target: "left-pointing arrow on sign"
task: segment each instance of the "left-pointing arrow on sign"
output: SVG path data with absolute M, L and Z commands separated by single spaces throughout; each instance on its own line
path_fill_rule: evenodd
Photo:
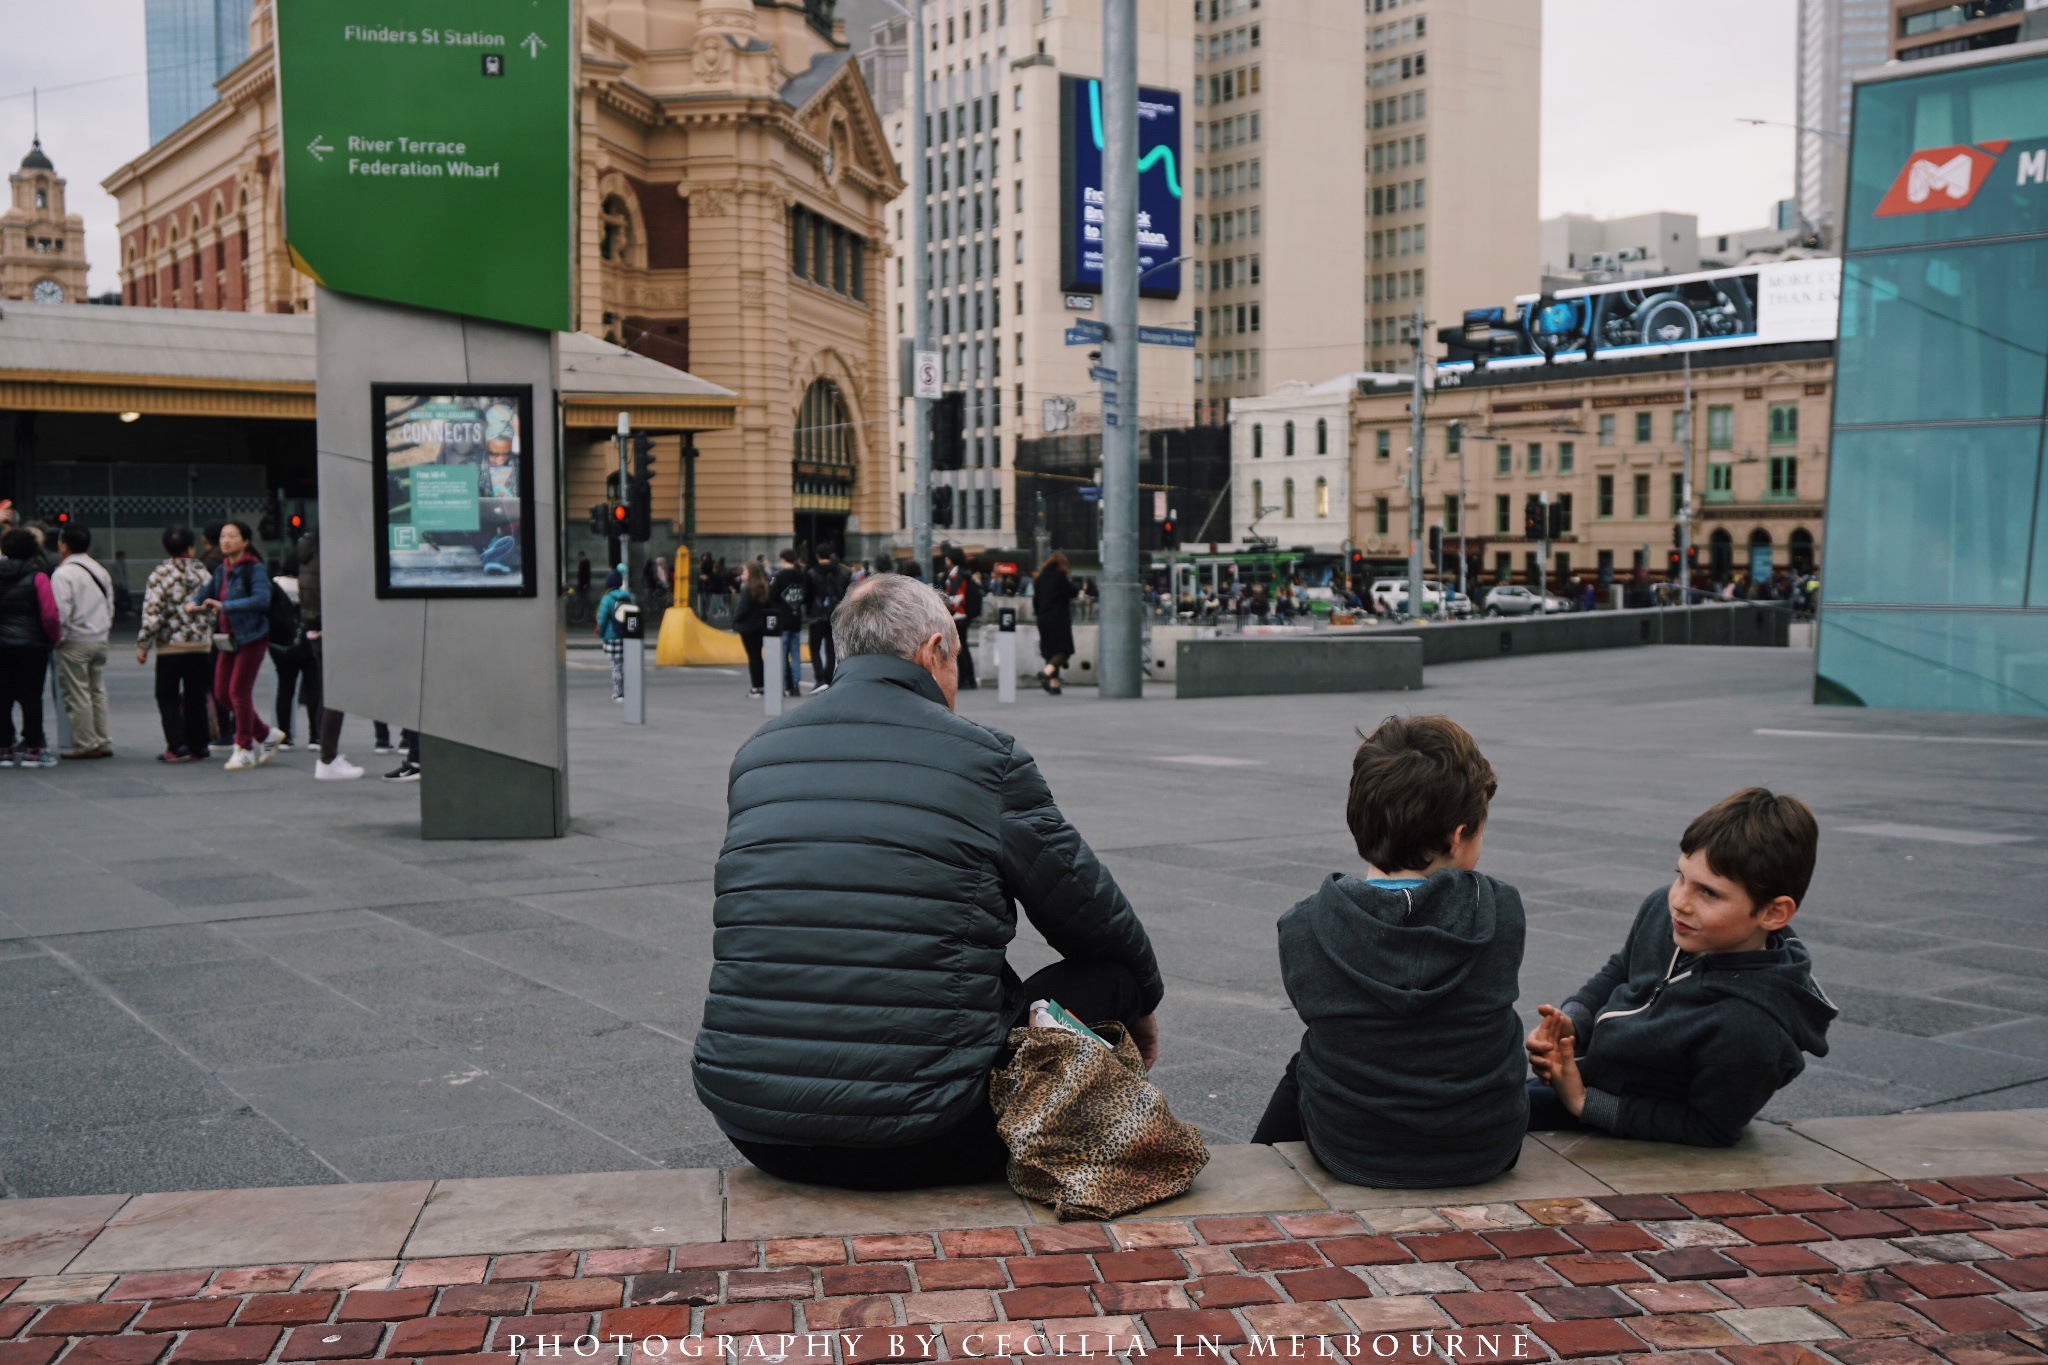
M 315 156 L 316 160 L 324 161 L 324 154 L 336 150 L 330 145 L 325 143 L 320 136 L 316 136 L 308 145 L 307 150 Z

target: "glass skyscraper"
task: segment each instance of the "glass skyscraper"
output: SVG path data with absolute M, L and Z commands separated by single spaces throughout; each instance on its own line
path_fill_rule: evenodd
M 154 146 L 215 100 L 214 82 L 248 56 L 248 29 L 253 0 L 145 0 L 150 140 Z
M 2048 415 L 2048 42 L 1916 62 L 1859 79 L 1853 123 L 1816 695 L 1822 703 L 2048 715 L 2048 500 L 2043 468 L 2044 415 Z

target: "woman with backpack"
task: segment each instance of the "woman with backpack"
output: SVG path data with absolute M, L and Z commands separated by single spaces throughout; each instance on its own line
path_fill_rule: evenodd
M 265 657 L 270 634 L 270 608 L 273 586 L 261 558 L 252 548 L 253 534 L 245 522 L 224 522 L 218 543 L 223 557 L 209 585 L 199 597 L 185 604 L 183 610 L 192 614 L 215 612 L 214 642 L 220 651 L 213 684 L 217 702 L 233 709 L 235 748 L 225 767 L 229 771 L 247 770 L 269 761 L 283 735 L 262 719 L 254 700 L 255 680 Z
M 605 581 L 606 593 L 599 603 L 594 631 L 598 635 L 601 648 L 609 661 L 614 702 L 623 702 L 625 698 L 624 647 L 624 629 L 617 617 L 617 608 L 634 603 L 632 592 L 624 586 L 624 575 L 615 569 L 607 575 Z

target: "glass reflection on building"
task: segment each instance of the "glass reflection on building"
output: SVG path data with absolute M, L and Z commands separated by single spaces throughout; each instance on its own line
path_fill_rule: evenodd
M 252 0 L 145 0 L 145 12 L 150 140 L 154 146 L 216 100 L 215 82 L 247 57 Z
M 2048 44 L 2036 43 L 1883 69 L 1858 82 L 1854 116 L 1826 536 L 1828 548 L 1817 656 L 1816 701 L 1838 704 L 2048 715 L 2048 490 L 2043 469 L 2044 417 L 2048 417 Z

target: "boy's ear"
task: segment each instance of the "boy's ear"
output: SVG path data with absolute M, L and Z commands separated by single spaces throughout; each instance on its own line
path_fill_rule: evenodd
M 1754 918 L 1760 926 L 1771 932 L 1781 930 L 1791 921 L 1797 910 L 1797 902 L 1790 897 L 1781 895 L 1757 909 Z

